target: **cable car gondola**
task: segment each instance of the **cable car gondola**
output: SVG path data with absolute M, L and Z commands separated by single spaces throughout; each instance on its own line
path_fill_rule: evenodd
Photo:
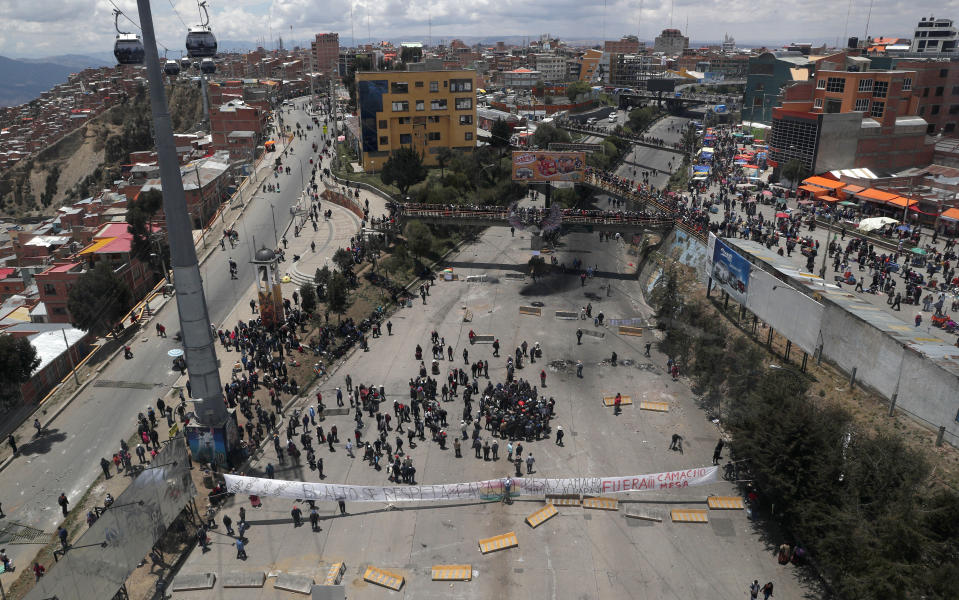
M 142 65 L 145 57 L 145 51 L 139 36 L 128 32 L 123 32 L 119 30 L 118 18 L 122 13 L 118 10 L 114 10 L 115 20 L 115 25 L 117 32 L 114 48 L 114 55 L 120 65 Z
M 175 76 L 179 74 L 180 70 L 180 65 L 174 60 L 167 60 L 164 65 L 164 71 L 167 75 L 171 76 Z
M 181 69 L 185 70 L 190 68 L 192 64 L 189 58 L 188 58 L 183 57 L 180 61 L 180 65 Z
M 189 28 L 186 40 L 186 47 L 189 58 L 209 58 L 215 56 L 217 51 L 217 41 L 209 26 L 209 16 L 206 7 L 206 1 L 199 2 L 199 8 L 202 9 L 204 17 L 203 21 L 200 25 Z
M 212 59 L 206 58 L 201 61 L 200 65 L 200 69 L 201 73 L 208 75 L 216 73 L 216 65 Z

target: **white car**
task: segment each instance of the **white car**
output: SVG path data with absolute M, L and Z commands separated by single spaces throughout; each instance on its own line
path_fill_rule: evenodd
M 612 112 L 609 116 L 608 121 L 612 123 L 616 122 L 618 116 L 616 112 Z

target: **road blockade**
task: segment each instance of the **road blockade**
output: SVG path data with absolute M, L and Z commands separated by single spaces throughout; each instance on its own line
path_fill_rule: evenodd
M 640 404 L 640 409 L 645 410 L 659 412 L 669 412 L 669 406 L 667 402 L 657 401 L 642 401 Z
M 671 512 L 671 519 L 673 522 L 692 523 L 708 523 L 708 511 L 704 509 L 673 509 Z
M 509 532 L 507 533 L 479 540 L 479 547 L 481 552 L 485 554 L 518 546 L 518 541 L 515 532 Z
M 531 528 L 535 528 L 559 513 L 553 504 L 547 504 L 524 519 Z
M 324 581 L 323 585 L 338 585 L 340 582 L 345 571 L 345 563 L 341 562 L 338 562 L 331 565 Z
M 472 578 L 472 569 L 471 565 L 434 565 L 432 568 L 432 581 L 470 581 Z
M 605 406 L 610 407 L 614 406 L 616 397 L 614 396 L 603 396 L 603 402 Z M 632 400 L 630 396 L 624 395 L 620 397 L 620 402 L 621 406 L 630 405 L 632 404 Z
M 719 510 L 743 510 L 745 507 L 742 497 L 733 497 L 711 496 L 707 498 L 707 503 L 710 509 Z
M 403 585 L 404 581 L 404 577 L 398 574 L 387 571 L 376 567 L 370 566 L 366 570 L 363 576 L 364 580 L 377 585 L 398 591 Z

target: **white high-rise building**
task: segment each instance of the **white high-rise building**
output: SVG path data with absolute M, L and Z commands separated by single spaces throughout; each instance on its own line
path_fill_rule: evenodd
M 952 54 L 957 52 L 957 41 L 959 41 L 959 34 L 951 19 L 937 19 L 933 17 L 923 17 L 917 25 L 915 29 L 910 51 L 915 53 L 944 54 Z

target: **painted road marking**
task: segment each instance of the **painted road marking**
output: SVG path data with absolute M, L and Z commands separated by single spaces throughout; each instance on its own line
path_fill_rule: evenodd
M 437 581 L 470 581 L 472 577 L 472 570 L 471 565 L 434 565 L 432 568 L 432 580 Z
M 707 523 L 708 521 L 708 511 L 704 509 L 673 509 L 671 512 L 671 521 L 676 522 Z
M 485 554 L 518 546 L 518 541 L 515 532 L 507 533 L 479 540 L 479 547 L 482 553 Z
M 535 528 L 559 513 L 553 504 L 548 504 L 528 516 L 525 520 L 530 526 L 531 528 Z

